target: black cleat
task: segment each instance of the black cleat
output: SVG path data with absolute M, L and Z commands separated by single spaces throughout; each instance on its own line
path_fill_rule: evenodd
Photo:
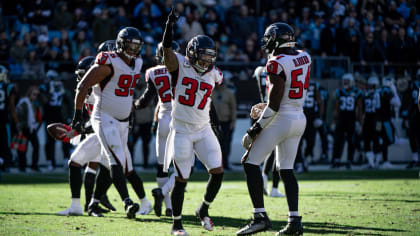
M 98 205 L 98 207 L 101 211 L 103 213 L 108 213 L 111 212 L 107 209 L 105 209 L 101 207 Z M 87 212 L 88 212 L 89 208 L 89 204 L 87 202 L 84 207 L 84 211 Z
M 164 196 L 161 189 L 159 188 L 155 188 L 152 190 L 152 194 L 154 198 L 154 209 L 156 216 L 160 217 L 162 212 L 162 203 L 164 199 Z
M 270 220 L 265 212 L 261 213 L 254 213 L 254 219 L 248 224 L 238 231 L 237 230 L 236 235 L 249 235 L 264 231 L 271 229 L 272 225 Z
M 110 210 L 108 211 L 116 211 L 116 209 L 110 202 L 106 194 L 102 195 L 100 198 L 100 203 L 106 208 Z
M 172 209 L 171 208 L 167 208 L 165 212 L 165 215 L 169 217 L 172 216 Z
M 127 217 L 127 218 L 131 219 L 135 219 L 137 211 L 138 211 L 140 207 L 139 206 L 137 203 L 133 203 L 131 199 L 127 199 L 126 201 L 125 199 L 125 210 Z
M 288 224 L 281 230 L 275 234 L 277 235 L 275 236 L 282 235 L 303 235 L 303 227 L 301 221 L 302 217 L 300 216 L 289 216 Z
M 88 208 L 88 215 L 90 216 L 99 217 L 103 217 L 102 211 L 103 210 L 99 207 L 98 202 L 93 202 L 95 203 L 90 204 Z

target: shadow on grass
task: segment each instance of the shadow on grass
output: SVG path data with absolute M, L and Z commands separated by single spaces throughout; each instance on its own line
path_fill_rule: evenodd
M 392 194 L 385 196 L 384 197 L 382 193 L 380 194 L 371 193 L 365 194 L 360 194 L 355 197 L 355 193 L 346 193 L 336 194 L 332 193 L 328 194 L 328 197 L 325 197 L 325 194 L 310 194 L 312 193 L 301 195 L 305 197 L 311 197 L 325 199 L 327 198 L 330 199 L 349 201 L 369 201 L 390 202 L 412 203 L 420 203 L 420 200 L 402 199 L 390 199 L 391 197 L 395 198 L 396 197 L 402 197 L 405 195 L 403 194 Z M 420 198 L 419 194 L 412 194 L 410 195 L 414 198 Z M 377 196 L 382 196 L 385 198 L 378 198 L 372 197 L 376 195 Z
M 364 235 L 389 235 L 393 233 L 398 233 L 407 232 L 406 230 L 394 229 L 390 229 L 374 227 L 357 226 L 324 222 L 303 222 L 304 230 L 305 233 L 311 233 L 320 235 L 331 234 L 341 234 Z M 250 221 L 244 219 L 219 216 L 211 216 L 212 220 L 217 227 L 227 227 L 239 229 L 247 224 Z M 150 218 L 142 218 L 139 215 L 135 222 L 155 222 L 172 224 L 172 220 L 170 217 Z M 54 213 L 40 212 L 15 212 L 0 212 L 0 215 L 42 215 L 62 217 Z M 192 225 L 196 226 L 200 224 L 199 220 L 194 215 L 184 215 L 182 216 L 184 227 L 189 227 L 186 225 Z M 271 231 L 277 231 L 284 227 L 287 223 L 287 221 L 272 221 L 273 226 Z M 126 217 L 106 214 L 104 218 L 123 219 Z M 87 215 L 77 217 L 88 217 Z M 374 231 L 372 232 L 365 232 L 367 231 Z

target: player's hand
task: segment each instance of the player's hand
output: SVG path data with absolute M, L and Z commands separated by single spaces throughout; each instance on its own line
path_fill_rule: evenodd
M 78 109 L 76 109 L 70 126 L 74 130 L 78 133 L 80 134 L 84 133 L 83 120 L 82 115 L 82 111 Z
M 152 135 L 156 136 L 158 126 L 158 122 L 153 122 L 151 127 L 151 131 Z
M 176 23 L 179 17 L 175 12 L 174 8 L 172 7 L 170 12 L 168 16 L 166 24 L 172 24 L 172 25 Z
M 247 150 L 249 149 L 251 144 L 252 144 L 253 140 L 248 134 L 248 133 L 244 135 L 242 139 L 242 146 Z
M 259 103 L 251 107 L 250 117 L 253 119 L 258 119 L 264 110 L 267 105 L 267 103 Z

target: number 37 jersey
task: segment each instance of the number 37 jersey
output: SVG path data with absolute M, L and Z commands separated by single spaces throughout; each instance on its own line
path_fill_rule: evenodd
M 106 78 L 92 88 L 95 101 L 93 112 L 94 116 L 101 112 L 105 113 L 116 119 L 121 120 L 128 118 L 131 111 L 133 98 L 133 92 L 137 82 L 140 77 L 140 73 L 143 62 L 141 58 L 136 58 L 134 67 L 128 66 L 115 52 L 102 52 L 96 56 L 95 64 L 111 66 L 113 74 Z
M 223 73 L 216 67 L 214 67 L 209 71 L 203 74 L 198 74 L 185 57 L 176 53 L 179 66 L 178 69 L 178 76 L 175 87 L 173 91 L 172 116 L 176 119 L 191 124 L 200 125 L 209 123 L 210 119 L 209 114 L 211 99 L 211 95 L 216 83 L 221 85 L 223 78 Z
M 302 111 L 306 96 L 307 90 L 309 86 L 310 74 L 311 58 L 309 54 L 303 51 L 299 50 L 297 55 L 280 54 L 272 58 L 268 61 L 266 66 L 267 74 L 271 74 L 280 75 L 283 71 L 286 77 L 284 87 L 284 91 L 280 106 L 279 111 Z M 272 86 L 269 80 L 267 82 L 267 95 Z

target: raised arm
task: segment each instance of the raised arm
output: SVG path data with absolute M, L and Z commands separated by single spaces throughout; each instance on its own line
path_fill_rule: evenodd
M 178 68 L 178 61 L 176 55 L 172 50 L 173 26 L 176 22 L 178 18 L 179 17 L 175 15 L 174 8 L 172 8 L 167 20 L 165 29 L 162 42 L 163 48 L 163 56 L 164 64 L 168 70 L 169 72 L 173 72 L 177 70 Z

